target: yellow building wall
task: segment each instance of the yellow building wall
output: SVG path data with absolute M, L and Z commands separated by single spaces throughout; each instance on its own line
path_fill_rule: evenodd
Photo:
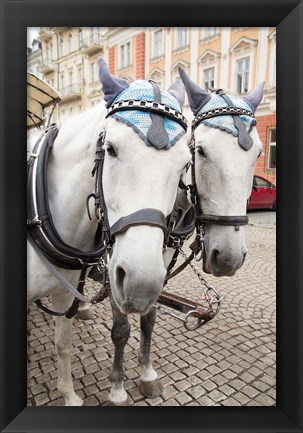
M 257 40 L 259 39 L 259 27 L 249 27 L 239 30 L 233 30 L 233 27 L 231 30 L 230 46 L 233 47 L 236 42 L 242 37 L 244 37 Z
M 271 61 L 272 61 L 271 57 L 273 42 L 272 39 L 269 39 L 268 42 L 268 49 L 267 54 L 268 52 L 267 58 L 266 77 L 265 88 L 268 88 L 271 82 L 272 77 L 270 77 L 270 73 L 271 73 L 270 69 Z M 269 37 L 276 29 L 276 27 L 270 27 L 269 30 Z M 277 43 L 275 42 L 273 43 L 275 44 Z
M 243 37 L 255 40 L 259 39 L 259 27 L 249 27 L 239 30 L 231 30 L 230 43 L 230 47 L 232 47 Z M 258 43 L 254 48 L 254 60 L 253 73 L 252 88 L 256 87 L 257 72 L 258 62 Z M 230 52 L 229 59 L 229 68 L 228 77 L 229 87 L 231 90 L 232 82 L 234 82 L 234 77 L 232 77 L 232 63 L 233 57 Z

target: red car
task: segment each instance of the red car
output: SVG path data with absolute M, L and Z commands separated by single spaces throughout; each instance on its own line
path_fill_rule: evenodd
M 276 187 L 274 184 L 262 177 L 255 175 L 253 181 L 253 185 L 251 197 L 248 203 L 247 208 L 248 210 L 257 209 L 269 209 L 276 210 Z

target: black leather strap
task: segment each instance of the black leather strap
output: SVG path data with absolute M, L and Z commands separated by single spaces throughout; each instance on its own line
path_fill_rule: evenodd
M 236 129 L 238 130 L 238 140 L 239 144 L 243 149 L 248 150 L 252 147 L 253 143 L 253 141 L 249 133 L 246 129 L 245 125 L 241 119 L 239 115 L 232 115 Z M 222 92 L 220 95 L 227 103 L 229 107 L 235 107 L 230 99 L 226 94 Z
M 49 207 L 48 198 L 47 175 L 47 168 L 49 157 L 51 153 L 53 145 L 58 133 L 58 128 L 53 124 L 38 142 L 35 147 L 33 153 L 35 154 L 41 139 L 44 140 L 40 147 L 39 155 L 29 161 L 28 166 L 28 187 L 27 214 L 27 229 L 28 235 L 36 244 L 41 250 L 46 258 L 52 263 L 60 267 L 67 269 L 81 269 L 82 262 L 97 263 L 105 251 L 102 239 L 96 240 L 96 246 L 95 251 L 85 252 L 66 244 L 61 238 L 54 225 Z M 36 177 L 33 173 L 34 164 L 37 164 Z M 36 196 L 33 195 L 33 182 L 36 186 Z M 38 209 L 36 214 L 34 202 Z
M 150 112 L 152 123 L 147 134 L 148 141 L 157 148 L 163 148 L 168 145 L 169 141 L 168 135 L 164 127 L 164 121 L 163 117 L 155 113 Z M 161 92 L 159 87 L 154 81 L 149 81 L 153 88 L 154 94 L 154 102 L 161 102 Z
M 228 226 L 232 226 L 247 225 L 248 223 L 248 217 L 243 215 L 244 216 L 224 216 L 210 215 L 205 214 L 197 216 L 198 223 L 209 224 L 224 225 Z
M 167 227 L 166 218 L 164 214 L 160 210 L 156 209 L 149 208 L 145 208 L 124 217 L 122 217 L 112 225 L 110 229 L 110 233 L 113 238 L 118 234 L 125 232 L 129 228 L 133 226 L 141 225 L 145 225 L 158 227 L 162 229 L 164 233 L 165 239 L 167 235 Z

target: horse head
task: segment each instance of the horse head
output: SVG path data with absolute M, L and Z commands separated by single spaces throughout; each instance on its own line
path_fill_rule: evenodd
M 109 267 L 110 282 L 114 300 L 122 313 L 146 313 L 156 300 L 162 290 L 166 273 L 162 253 L 166 230 L 166 221 L 173 209 L 181 173 L 191 157 L 187 144 L 186 130 L 181 111 L 185 90 L 179 79 L 167 92 L 153 82 L 140 80 L 129 83 L 110 74 L 105 61 L 99 60 L 99 75 L 108 112 L 104 128 L 104 161 L 102 183 L 108 218 L 113 243 Z
M 184 70 L 180 68 L 180 75 L 187 93 L 190 107 L 195 117 L 192 124 L 192 131 L 195 148 L 194 154 L 195 164 L 194 170 L 200 222 L 203 223 L 205 254 L 203 265 L 203 270 L 216 276 L 232 276 L 243 265 L 247 251 L 243 225 L 247 223 L 246 210 L 247 201 L 251 195 L 253 176 L 257 159 L 262 151 L 262 144 L 255 127 L 256 123 L 254 113 L 263 98 L 263 84 L 259 85 L 252 93 L 242 99 L 236 96 L 228 95 L 220 89 L 216 91 L 206 92 L 192 81 L 187 75 Z

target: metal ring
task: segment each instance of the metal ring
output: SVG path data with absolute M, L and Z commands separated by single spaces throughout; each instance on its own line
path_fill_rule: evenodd
M 197 310 L 190 310 L 186 315 L 185 317 L 184 326 L 188 331 L 193 331 L 197 329 L 202 325 L 198 317 L 197 316 Z M 192 316 L 197 317 L 197 320 L 196 324 L 194 326 L 190 326 L 188 323 L 188 318 Z

